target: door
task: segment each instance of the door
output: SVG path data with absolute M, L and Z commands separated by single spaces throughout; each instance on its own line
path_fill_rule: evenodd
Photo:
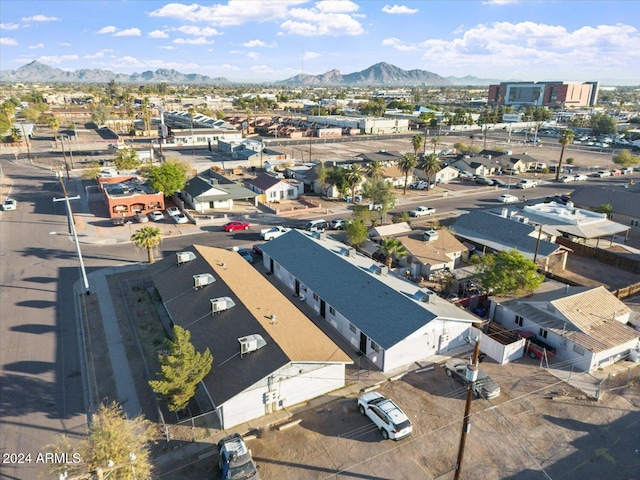
M 270 258 L 270 262 L 269 267 L 271 273 L 273 274 L 274 272 L 274 262 L 273 258 Z
M 326 304 L 324 300 L 321 300 L 320 303 L 320 313 L 321 317 L 326 318 Z
M 300 283 L 298 279 L 296 279 L 295 282 L 295 293 L 299 298 L 300 292 Z
M 367 350 L 367 336 L 362 332 L 360 332 L 360 343 L 359 350 L 364 354 L 366 354 Z

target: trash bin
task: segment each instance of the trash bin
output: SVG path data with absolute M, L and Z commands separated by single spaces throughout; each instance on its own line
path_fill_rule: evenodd
M 357 204 L 358 203 L 362 202 L 362 196 L 358 196 L 360 195 L 356 196 L 355 196 L 354 200 Z
M 351 197 L 347 195 L 346 197 L 345 195 L 345 201 L 348 203 L 350 203 L 351 198 L 349 198 Z

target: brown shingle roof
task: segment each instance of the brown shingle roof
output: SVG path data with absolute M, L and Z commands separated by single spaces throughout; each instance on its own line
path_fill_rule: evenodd
M 424 264 L 432 264 L 448 262 L 453 259 L 446 254 L 466 251 L 469 250 L 448 231 L 443 228 L 438 231 L 438 239 L 429 242 L 422 240 L 423 231 L 404 237 L 398 237 L 408 251 Z

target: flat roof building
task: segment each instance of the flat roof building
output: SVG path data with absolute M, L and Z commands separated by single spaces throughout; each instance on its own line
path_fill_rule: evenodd
M 516 107 L 527 106 L 560 107 L 583 107 L 594 106 L 597 102 L 598 82 L 553 82 L 503 82 L 498 85 L 489 85 L 488 105 L 492 107 L 503 105 Z

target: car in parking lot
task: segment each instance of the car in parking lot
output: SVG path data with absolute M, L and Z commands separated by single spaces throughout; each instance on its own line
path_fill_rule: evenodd
M 185 224 L 189 221 L 187 216 L 183 213 L 178 213 L 172 216 L 172 217 L 176 224 Z
M 169 206 L 166 210 L 167 214 L 172 217 L 177 214 L 181 213 L 179 208 L 174 206 L 170 207 Z
M 137 213 L 135 216 L 135 220 L 139 223 L 145 223 L 149 222 L 149 218 L 143 213 Z
M 164 220 L 164 216 L 162 212 L 158 210 L 157 211 L 153 211 L 148 214 L 149 218 L 153 221 L 155 222 Z
M 573 177 L 574 181 L 585 181 L 589 178 L 586 175 L 582 174 L 575 174 Z
M 331 220 L 330 224 L 330 228 L 334 230 L 343 230 L 345 227 L 349 222 L 348 220 L 342 219 L 338 218 L 340 219 L 335 219 Z
M 575 177 L 573 176 L 564 176 L 559 179 L 559 181 L 563 183 L 567 183 L 575 181 Z
M 219 458 L 218 462 L 222 475 L 222 480 L 260 480 L 258 472 L 250 451 L 247 447 L 242 436 L 238 432 L 226 437 L 218 442 L 218 454 Z
M 467 368 L 469 364 L 467 360 L 461 359 L 453 359 L 446 362 L 444 367 L 447 375 L 457 380 L 470 387 L 475 397 L 482 397 L 486 399 L 492 399 L 500 396 L 500 387 L 487 373 L 478 368 L 478 375 L 476 381 L 469 381 L 466 376 Z
M 598 171 L 591 175 L 598 178 L 606 178 L 611 176 L 611 172 L 610 171 L 606 171 L 602 170 L 604 171 Z
M 527 179 L 523 179 L 516 184 L 516 187 L 522 189 L 535 188 L 538 184 L 539 183 L 535 180 Z
M 250 223 L 242 221 L 232 221 L 223 225 L 223 227 L 224 231 L 228 232 L 232 232 L 236 230 L 247 230 L 251 227 Z
M 409 211 L 409 215 L 412 217 L 418 217 L 430 215 L 434 215 L 435 213 L 435 208 L 423 206 L 419 206 L 414 209 Z
M 315 220 L 311 220 L 306 223 L 304 227 L 305 230 L 312 232 L 321 232 L 328 228 L 329 224 L 326 220 L 322 219 L 317 219 Z
M 2 205 L 2 210 L 5 211 L 12 211 L 17 209 L 17 202 L 15 199 L 7 198 L 3 204 Z
M 114 216 L 111 220 L 113 226 L 121 226 L 125 225 L 126 221 L 125 217 L 119 216 L 115 217 Z
M 516 203 L 519 201 L 518 197 L 508 194 L 503 194 L 498 197 L 498 201 L 504 203 Z
M 397 440 L 401 439 L 412 434 L 412 423 L 402 410 L 391 400 L 386 398 L 377 392 L 369 392 L 362 395 L 358 398 L 358 408 L 361 414 L 370 418 L 380 431 L 383 438 Z
M 264 241 L 269 241 L 279 237 L 279 236 L 283 235 L 291 230 L 291 228 L 279 226 L 276 226 L 264 229 L 259 232 Z
M 506 187 L 507 185 L 507 183 L 500 179 L 496 179 L 492 179 L 492 181 L 494 186 L 502 187 Z

